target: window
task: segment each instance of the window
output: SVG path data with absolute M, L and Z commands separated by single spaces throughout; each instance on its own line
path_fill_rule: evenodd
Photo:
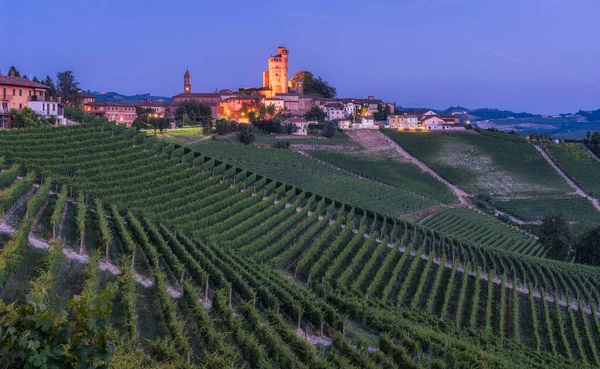
M 22 103 L 19 103 L 19 109 L 22 109 Z
M 56 111 L 56 104 L 53 104 L 52 106 L 52 110 L 55 111 Z
M 29 96 L 33 95 L 31 94 L 31 90 L 29 90 Z
M 22 96 L 22 89 L 19 89 L 19 96 Z
M 13 88 L 12 94 L 14 95 L 12 96 L 16 96 L 16 89 Z
M 45 104 L 43 102 L 42 106 L 42 110 L 46 109 L 45 108 Z

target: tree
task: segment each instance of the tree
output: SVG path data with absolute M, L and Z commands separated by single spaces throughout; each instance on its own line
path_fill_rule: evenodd
M 215 124 L 215 130 L 218 135 L 224 135 L 229 133 L 234 132 L 237 130 L 237 122 L 233 121 L 230 121 L 226 119 L 218 119 Z
M 184 100 L 178 107 L 176 111 L 176 117 L 181 118 L 185 118 L 184 124 L 195 125 L 201 124 L 205 129 L 210 129 L 212 124 L 212 110 L 210 106 L 201 103 L 195 100 Z
M 255 137 L 252 131 L 252 128 L 248 126 L 245 126 L 238 131 L 237 135 L 237 139 L 242 143 L 248 145 L 255 141 Z
M 295 73 L 291 81 L 292 87 L 296 87 L 298 81 L 301 80 L 303 83 L 304 94 L 309 95 L 315 95 L 326 98 L 334 98 L 337 94 L 336 88 L 332 87 L 325 81 L 320 77 L 315 78 L 311 72 L 301 70 Z
M 47 86 L 48 86 L 48 88 L 47 95 L 55 97 L 58 96 L 58 93 L 55 85 L 53 80 L 52 79 L 49 75 L 47 75 L 45 80 L 41 82 L 43 84 Z
M 261 131 L 268 133 L 286 133 L 286 128 L 284 127 L 279 119 L 269 119 L 267 120 L 256 120 L 252 121 L 252 125 Z
M 79 104 L 79 98 L 78 94 L 79 90 L 79 83 L 76 81 L 72 71 L 66 71 L 57 73 L 57 88 L 58 94 L 61 98 L 63 103 L 67 105 L 76 108 Z
M 275 105 L 270 105 L 266 107 L 266 112 L 272 119 L 276 114 L 276 110 Z
M 19 111 L 13 108 L 11 111 L 11 128 L 38 128 L 47 125 L 48 121 L 40 118 L 32 109 L 26 107 Z
M 137 106 L 136 109 L 136 115 L 137 117 L 132 124 L 132 126 L 141 129 L 145 129 L 150 128 L 154 126 L 150 120 L 157 118 L 151 116 L 155 113 L 152 108 L 148 108 Z
M 390 115 L 391 111 L 390 106 L 387 104 L 384 105 L 386 106 L 382 106 L 382 104 L 378 104 L 378 110 L 374 115 L 374 119 L 377 120 L 386 120 L 389 115 Z
M 544 217 L 539 229 L 539 237 L 540 241 L 545 248 L 549 257 L 558 260 L 564 260 L 569 256 L 571 247 L 572 239 L 570 226 L 567 215 L 564 213 L 557 215 L 552 215 Z
M 325 121 L 326 114 L 323 110 L 316 106 L 313 106 L 305 115 L 306 120 L 311 120 L 321 122 Z
M 285 126 L 285 130 L 288 135 L 291 134 L 296 133 L 298 130 L 298 126 L 297 126 L 294 124 L 288 124 Z
M 21 75 L 20 73 L 15 66 L 11 66 L 9 69 L 8 75 L 11 76 L 11 75 L 15 77 L 21 77 Z
M 33 77 L 32 81 L 37 83 L 41 83 L 41 81 L 36 77 L 38 76 L 34 76 L 34 79 Z
M 592 229 L 585 233 L 577 243 L 575 251 L 575 258 L 576 262 L 598 266 L 600 266 L 600 226 Z
M 330 138 L 334 137 L 337 131 L 337 129 L 336 125 L 332 122 L 326 122 L 323 128 L 323 135 L 328 138 Z

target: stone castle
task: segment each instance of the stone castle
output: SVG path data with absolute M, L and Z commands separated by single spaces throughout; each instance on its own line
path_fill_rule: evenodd
M 268 70 L 263 73 L 263 88 L 271 90 L 271 95 L 286 93 L 288 93 L 288 59 L 289 51 L 284 47 L 277 47 L 277 54 L 270 57 L 268 61 Z

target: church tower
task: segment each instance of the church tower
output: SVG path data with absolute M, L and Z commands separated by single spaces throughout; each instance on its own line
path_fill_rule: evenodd
M 186 67 L 186 72 L 184 75 L 184 93 L 191 93 L 191 76 L 189 72 Z

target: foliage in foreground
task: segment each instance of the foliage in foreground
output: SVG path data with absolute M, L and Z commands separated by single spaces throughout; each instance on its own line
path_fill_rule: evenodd
M 116 294 L 117 286 L 110 282 L 100 293 L 75 295 L 66 305 L 55 310 L 43 301 L 34 302 L 30 296 L 27 304 L 18 306 L 14 304 L 6 305 L 0 299 L 0 368 L 106 368 L 114 352 L 114 346 L 111 332 L 108 325 L 108 317 L 112 309 L 112 300 Z

